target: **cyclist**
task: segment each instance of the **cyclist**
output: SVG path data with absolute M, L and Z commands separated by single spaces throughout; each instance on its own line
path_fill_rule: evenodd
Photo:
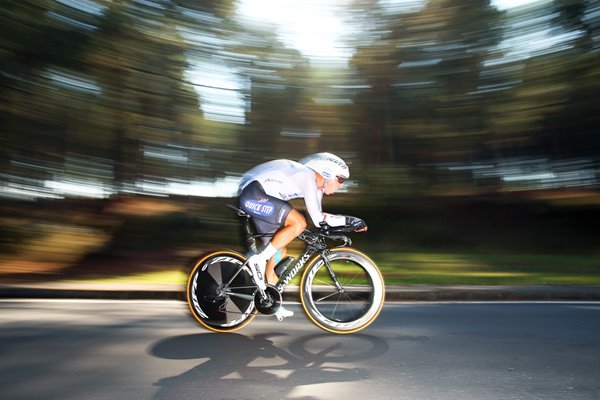
M 344 181 L 349 178 L 349 169 L 345 162 L 334 154 L 322 152 L 310 155 L 298 162 L 284 159 L 270 161 L 259 165 L 245 173 L 241 181 L 239 199 L 241 208 L 252 216 L 257 232 L 273 234 L 272 239 L 264 238 L 264 250 L 250 256 L 248 264 L 259 287 L 264 290 L 267 283 L 276 285 L 278 278 L 273 268 L 286 255 L 286 246 L 306 229 L 307 223 L 303 215 L 288 203 L 289 199 L 303 198 L 308 214 L 314 225 L 318 227 L 323 222 L 333 227 L 350 225 L 357 232 L 362 232 L 368 229 L 364 221 L 356 217 L 323 213 L 321 205 L 323 194 L 331 195 L 343 186 Z M 276 314 L 279 320 L 294 314 L 281 306 Z

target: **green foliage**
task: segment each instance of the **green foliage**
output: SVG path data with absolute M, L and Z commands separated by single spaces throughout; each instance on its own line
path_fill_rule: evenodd
M 136 194 L 140 182 L 148 185 L 147 193 L 165 197 L 160 187 L 239 175 L 256 163 L 278 157 L 297 159 L 315 151 L 335 151 L 351 163 L 352 179 L 348 184 L 350 194 L 326 199 L 325 210 L 359 216 L 369 223 L 369 233 L 354 237 L 356 246 L 370 253 L 383 268 L 388 283 L 575 284 L 597 283 L 598 197 L 590 190 L 553 194 L 547 202 L 530 200 L 546 194 L 532 190 L 514 204 L 498 174 L 475 181 L 474 171 L 459 167 L 486 162 L 493 164 L 507 158 L 585 159 L 587 171 L 562 166 L 585 190 L 597 185 L 600 148 L 598 101 L 600 90 L 599 20 L 595 2 L 562 0 L 500 12 L 488 0 L 431 0 L 409 10 L 393 2 L 354 0 L 341 12 L 352 29 L 344 44 L 356 51 L 346 65 L 318 65 L 284 43 L 273 26 L 247 25 L 235 17 L 235 0 L 97 0 L 91 1 L 5 0 L 0 8 L 0 188 L 2 195 L 61 197 L 46 186 L 51 182 L 86 188 L 102 186 L 111 195 Z M 167 201 L 180 207 L 171 212 L 112 214 L 91 201 L 84 206 L 59 200 L 35 203 L 3 203 L 0 243 L 4 263 L 16 271 L 63 270 L 98 272 L 108 266 L 103 256 L 119 256 L 132 270 L 165 269 L 164 261 L 154 259 L 159 252 L 174 265 L 181 265 L 181 259 L 217 246 L 240 249 L 238 225 L 219 199 L 171 198 Z M 244 108 L 242 124 L 216 120 L 207 115 L 207 106 L 229 107 L 233 92 Z M 230 87 L 219 80 L 221 72 L 236 81 Z M 584 202 L 594 206 L 571 208 L 564 205 Z M 199 89 L 212 90 L 212 98 L 199 94 Z
M 485 0 L 431 1 L 411 10 L 391 9 L 376 1 L 358 0 L 350 4 L 344 14 L 354 29 L 346 44 L 356 49 L 348 67 L 315 65 L 296 50 L 286 47 L 270 26 L 241 25 L 235 17 L 235 1 L 96 1 L 83 8 L 67 2 L 29 0 L 4 2 L 0 14 L 0 86 L 0 119 L 3 129 L 0 163 L 13 179 L 65 177 L 103 183 L 124 192 L 141 179 L 162 182 L 240 174 L 257 162 L 276 157 L 299 158 L 312 151 L 334 150 L 352 162 L 363 188 L 379 193 L 415 193 L 438 179 L 436 170 L 425 166 L 534 154 L 560 158 L 598 155 L 597 104 L 599 60 L 595 45 L 597 18 L 585 1 L 556 1 L 551 8 L 530 7 L 502 13 Z M 238 96 L 246 105 L 245 124 L 218 122 L 205 117 L 200 108 L 209 100 L 200 97 L 188 74 L 197 61 L 222 66 L 239 79 Z M 551 33 L 543 40 L 560 42 L 552 48 L 519 50 L 519 35 L 539 37 L 543 31 Z M 94 158 L 85 174 L 73 166 L 73 159 Z M 473 185 L 467 176 L 452 183 L 456 187 Z M 203 71 L 204 77 L 210 80 L 211 71 Z

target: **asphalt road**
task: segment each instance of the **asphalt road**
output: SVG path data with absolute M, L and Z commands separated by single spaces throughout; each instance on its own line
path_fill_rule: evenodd
M 296 316 L 281 323 L 270 317 L 259 317 L 237 334 L 216 334 L 205 331 L 189 316 L 185 303 L 176 301 L 56 300 L 1 300 L 0 305 L 0 396 L 3 400 L 24 399 L 170 399 L 304 399 L 428 399 L 493 400 L 506 399 L 600 399 L 600 303 L 397 303 L 386 305 L 379 319 L 362 333 L 345 336 L 329 334 L 311 325 L 295 305 Z

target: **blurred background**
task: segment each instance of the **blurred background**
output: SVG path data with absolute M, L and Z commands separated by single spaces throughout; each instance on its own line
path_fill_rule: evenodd
M 324 210 L 360 216 L 369 223 L 369 233 L 353 236 L 355 246 L 369 253 L 383 268 L 388 283 L 483 284 L 600 284 L 600 0 L 585 0 L 3 0 L 0 13 L 0 283 L 109 280 L 182 284 L 189 260 L 207 250 L 226 247 L 241 250 L 238 220 L 224 204 L 235 204 L 238 178 L 255 164 L 277 158 L 298 159 L 317 151 L 335 152 L 350 164 L 351 176 L 343 193 L 325 199 Z

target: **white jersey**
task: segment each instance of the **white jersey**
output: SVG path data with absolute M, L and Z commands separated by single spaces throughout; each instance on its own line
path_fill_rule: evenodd
M 325 215 L 335 217 L 330 214 L 323 214 L 321 205 L 323 196 L 323 190 L 317 188 L 316 177 L 316 173 L 311 169 L 298 162 L 283 159 L 270 161 L 259 165 L 250 170 L 244 175 L 240 184 L 240 191 L 253 181 L 260 183 L 266 194 L 280 199 L 286 201 L 297 198 L 304 198 L 307 211 L 315 226 L 319 227 L 320 223 L 325 220 Z M 338 224 L 333 225 L 331 222 L 340 218 L 327 218 L 327 222 L 332 226 L 337 226 Z

